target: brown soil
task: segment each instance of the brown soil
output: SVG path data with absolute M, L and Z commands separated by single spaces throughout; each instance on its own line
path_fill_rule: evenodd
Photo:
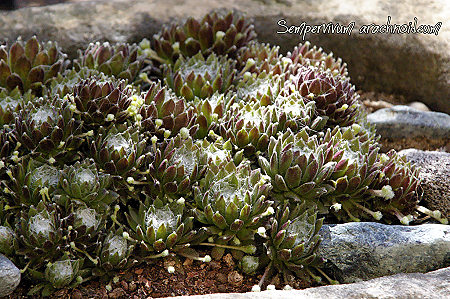
M 115 278 L 104 281 L 93 280 L 84 284 L 73 290 L 62 289 L 52 294 L 49 298 L 71 298 L 75 299 L 88 298 L 154 298 L 176 296 L 218 293 L 242 293 L 251 291 L 252 286 L 258 283 L 262 276 L 262 273 L 252 276 L 244 274 L 236 268 L 235 261 L 230 254 L 226 254 L 220 261 L 212 261 L 208 263 L 199 262 L 184 258 L 178 259 L 169 257 L 149 265 L 136 267 L 117 274 Z M 13 299 L 24 298 L 40 298 L 37 296 L 30 297 L 26 295 L 30 287 L 23 281 L 17 290 L 7 298 Z M 296 280 L 290 285 L 298 290 L 311 286 L 300 280 Z M 270 282 L 280 289 L 284 287 L 279 277 L 275 275 Z M 175 267 L 175 272 L 171 275 L 167 270 L 168 265 Z M 106 289 L 110 286 L 110 292 Z

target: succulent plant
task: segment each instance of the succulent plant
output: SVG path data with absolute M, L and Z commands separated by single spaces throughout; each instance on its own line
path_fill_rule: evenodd
M 14 248 L 17 247 L 16 242 L 17 242 L 15 233 L 14 232 L 10 227 L 6 226 L 0 226 L 0 253 L 5 255 L 8 256 L 12 256 L 14 252 Z
M 82 267 L 83 261 L 81 260 L 77 260 L 63 259 L 47 264 L 45 272 L 45 278 L 55 289 L 59 289 L 69 285 L 70 284 L 75 281 L 76 282 L 73 287 L 79 284 L 78 273 Z
M 84 140 L 85 134 L 83 136 L 82 123 L 76 120 L 70 107 L 70 102 L 61 100 L 57 97 L 51 99 L 45 98 L 41 98 L 30 103 L 18 112 L 18 116 L 15 120 L 15 126 L 13 133 L 18 142 L 22 144 L 25 150 L 24 154 L 38 154 L 37 158 L 53 163 L 56 162 L 61 163 L 70 162 L 77 158 L 77 152 Z
M 372 195 L 376 196 L 374 203 L 374 207 L 388 216 L 394 216 L 394 220 L 398 220 L 403 224 L 409 224 L 410 221 L 414 220 L 413 213 L 418 206 L 419 199 L 417 195 L 419 183 L 419 170 L 408 162 L 404 158 L 400 156 L 393 150 L 386 154 L 382 154 L 378 157 L 381 164 L 381 175 L 378 180 L 374 180 L 370 186 Z
M 206 59 L 199 53 L 188 59 L 181 57 L 178 59 L 173 67 L 167 67 L 165 71 L 165 81 L 166 85 L 173 89 L 177 96 L 183 97 L 188 101 L 192 101 L 196 98 L 204 99 L 212 96 L 215 92 L 224 93 L 228 91 L 232 85 L 236 73 L 234 61 L 223 56 L 221 58 L 212 52 Z
M 169 92 L 166 87 L 161 87 L 161 84 L 152 82 L 148 91 L 143 96 L 143 104 L 139 107 L 136 108 L 138 116 L 140 114 L 141 123 L 143 130 L 147 133 L 158 136 L 161 139 L 172 137 L 178 134 L 182 128 L 188 129 L 190 135 L 194 135 L 198 126 L 195 125 L 196 115 L 193 108 L 187 106 L 184 99 L 176 97 Z
M 212 53 L 223 55 L 227 54 L 230 57 L 235 57 L 239 49 L 246 46 L 252 40 L 256 37 L 253 26 L 242 17 L 237 16 L 232 11 L 224 15 L 214 12 L 207 15 L 199 22 L 193 18 L 188 18 L 183 25 L 172 25 L 164 28 L 157 34 L 153 38 L 152 50 L 149 56 L 160 63 L 173 64 L 181 55 L 185 57 L 191 57 L 201 52 L 205 57 Z
M 290 59 L 292 63 L 291 62 L 289 66 L 287 72 L 295 76 L 301 70 L 302 66 L 310 66 L 318 68 L 324 71 L 329 70 L 335 76 L 341 76 L 346 77 L 348 74 L 346 63 L 343 63 L 341 59 L 333 57 L 333 53 L 327 54 L 323 52 L 322 48 L 318 48 L 314 45 L 311 49 L 311 45 L 308 41 L 303 44 L 300 43 L 299 45 L 295 47 L 293 51 L 288 53 L 285 57 Z
M 317 219 L 317 214 L 313 208 L 306 209 L 305 203 L 300 205 L 296 205 L 291 208 L 287 205 L 278 207 L 276 215 L 270 219 L 269 226 L 267 232 L 267 242 L 264 244 L 267 256 L 265 257 L 268 263 L 263 277 L 259 283 L 260 287 L 269 279 L 273 270 L 278 270 L 283 276 L 285 283 L 289 283 L 293 278 L 294 275 L 304 280 L 308 281 L 312 278 L 320 281 L 320 277 L 312 273 L 319 269 L 320 274 L 325 274 L 319 268 L 323 261 L 315 252 L 319 245 L 321 240 L 318 233 L 323 223 L 323 219 Z
M 348 126 L 357 122 L 360 117 L 361 109 L 359 101 L 359 95 L 355 93 L 355 87 L 351 84 L 349 79 L 341 76 L 333 76 L 330 71 L 325 71 L 315 68 L 302 68 L 296 76 L 292 80 L 292 84 L 288 84 L 287 89 L 298 91 L 305 99 L 305 101 L 314 101 L 319 115 L 328 117 L 328 126 Z
M 4 89 L 8 91 L 12 91 L 17 87 L 22 94 L 30 90 L 34 95 L 41 96 L 43 87 L 48 84 L 50 79 L 54 77 L 59 73 L 63 72 L 67 64 L 65 59 L 66 55 L 62 53 L 56 43 L 50 42 L 44 45 L 39 42 L 36 37 L 33 37 L 24 43 L 20 38 L 9 47 L 5 46 L 0 46 L 0 90 Z
M 200 230 L 194 229 L 193 217 L 189 217 L 184 215 L 185 203 L 184 199 L 180 199 L 169 204 L 162 205 L 160 201 L 154 203 L 147 208 L 144 204 L 140 204 L 139 210 L 130 209 L 129 214 L 126 215 L 128 222 L 134 233 L 132 235 L 139 243 L 144 253 L 144 259 L 155 258 L 167 255 L 168 251 L 180 255 L 195 259 L 202 260 L 191 246 L 203 239 L 205 234 L 205 230 L 201 228 Z
M 112 45 L 108 42 L 101 43 L 99 42 L 89 44 L 87 49 L 83 52 L 79 50 L 79 55 L 78 59 L 74 61 L 74 67 L 77 71 L 85 67 L 97 70 L 108 76 L 113 76 L 120 79 L 124 79 L 128 80 L 128 83 L 132 83 L 137 76 L 143 64 L 144 57 L 138 54 L 138 46 L 135 44 L 131 45 L 127 44 L 120 44 Z
M 126 179 L 129 177 L 133 177 L 134 173 L 141 167 L 146 158 L 146 153 L 143 152 L 146 144 L 146 139 L 139 134 L 138 128 L 134 127 L 125 128 L 113 126 L 108 131 L 102 127 L 99 130 L 99 135 L 94 138 L 90 145 L 90 154 L 97 164 L 100 171 L 116 176 L 120 176 Z
M 274 101 L 283 90 L 285 83 L 284 77 L 277 75 L 269 75 L 264 72 L 259 74 L 259 75 L 246 72 L 243 77 L 236 86 L 236 98 L 235 102 L 238 103 L 242 102 L 246 104 L 249 103 L 256 103 L 262 106 L 266 106 L 274 103 Z
M 208 226 L 207 231 L 213 239 L 208 243 L 199 243 L 203 245 L 215 246 L 212 253 L 214 258 L 219 259 L 227 248 L 252 254 L 256 249 L 252 242 L 257 229 L 262 223 L 271 203 L 267 197 L 271 187 L 266 178 L 262 176 L 259 170 L 252 170 L 248 163 L 241 163 L 237 168 L 232 160 L 218 165 L 211 164 L 205 179 L 201 181 L 199 185 L 194 187 L 194 198 L 196 203 L 195 216 L 198 221 Z
M 73 96 L 69 98 L 74 106 L 72 109 L 76 118 L 83 121 L 86 129 L 96 129 L 100 126 L 108 126 L 112 124 L 120 124 L 126 121 L 131 116 L 127 110 L 132 101 L 133 90 L 125 85 L 125 81 L 114 81 L 98 82 L 94 78 L 81 81 L 75 85 L 73 92 Z
M 83 67 L 78 70 L 74 69 L 67 70 L 63 73 L 60 73 L 50 81 L 49 86 L 46 91 L 46 94 L 49 94 L 53 96 L 58 96 L 62 98 L 69 94 L 73 93 L 75 85 L 85 80 L 91 79 L 93 81 L 101 82 L 105 82 L 112 79 L 101 72 L 85 67 Z
M 151 158 L 151 162 L 148 166 L 149 171 L 146 188 L 146 193 L 151 196 L 163 198 L 167 197 L 171 199 L 177 199 L 186 195 L 191 192 L 192 185 L 203 177 L 205 173 L 208 160 L 207 154 L 203 152 L 202 148 L 198 143 L 194 143 L 193 139 L 189 135 L 186 129 L 175 137 L 163 143 L 158 147 L 154 144 L 154 152 Z
M 8 126 L 14 123 L 15 113 L 19 112 L 23 106 L 30 102 L 34 97 L 30 91 L 26 92 L 23 95 L 17 87 L 13 91 L 9 92 L 5 90 L 0 90 L 0 126 L 8 125 Z
M 306 201 L 313 205 L 317 205 L 319 210 L 323 210 L 318 198 L 334 190 L 328 181 L 334 171 L 337 164 L 333 159 L 331 152 L 334 149 L 330 143 L 320 143 L 316 135 L 309 136 L 305 128 L 295 135 L 288 129 L 285 133 L 276 138 L 272 136 L 268 145 L 267 156 L 259 156 L 259 165 L 265 173 L 271 177 L 274 196 L 281 202 L 287 201 L 296 202 L 301 202 Z
M 118 199 L 119 195 L 112 190 L 111 182 L 112 184 L 111 175 L 99 172 L 93 159 L 92 159 L 81 162 L 77 161 L 74 165 L 65 165 L 61 173 L 60 181 L 59 183 L 60 187 L 55 193 L 54 200 L 67 208 L 73 202 L 79 205 L 85 204 L 87 207 L 94 208 L 97 212 L 107 211 L 112 204 Z
M 241 72 L 249 72 L 253 74 L 259 74 L 263 72 L 267 74 L 276 75 L 280 75 L 284 73 L 286 67 L 284 62 L 279 52 L 279 47 L 257 42 L 250 42 L 247 46 L 240 49 L 237 57 L 239 69 L 240 67 Z

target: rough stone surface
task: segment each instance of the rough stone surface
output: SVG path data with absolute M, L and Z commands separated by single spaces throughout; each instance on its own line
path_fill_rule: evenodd
M 338 285 L 333 285 L 314 288 L 310 288 L 303 290 L 282 290 L 237 294 L 233 294 L 232 298 L 239 299 L 269 299 L 277 298 L 292 299 L 297 298 L 320 299 L 324 298 L 333 299 L 343 298 L 360 299 L 410 299 L 415 298 L 438 299 L 447 298 L 450 291 L 450 268 L 446 268 L 424 274 L 420 273 L 400 274 L 378 278 L 367 281 L 357 283 Z M 221 299 L 230 298 L 230 294 L 208 294 L 210 295 L 189 296 L 190 299 Z M 174 298 L 187 298 L 185 297 L 171 297 Z
M 420 172 L 419 177 L 421 180 L 421 188 L 423 191 L 422 200 L 420 204 L 425 206 L 432 210 L 440 210 L 446 218 L 450 219 L 450 153 L 446 152 L 428 151 L 423 151 L 415 149 L 407 149 L 399 152 L 400 155 L 405 156 L 408 161 L 410 161 L 420 167 Z
M 425 224 L 417 226 L 386 225 L 378 223 L 366 222 L 355 222 L 335 225 L 324 225 L 321 230 L 323 240 L 319 248 L 318 254 L 327 260 L 326 268 L 330 269 L 338 280 L 344 283 L 355 282 L 383 276 L 401 273 L 426 272 L 450 266 L 450 226 L 438 224 Z
M 0 254 L 0 298 L 8 295 L 12 293 L 16 289 L 20 282 L 21 278 L 21 274 L 19 269 L 7 258 L 2 254 Z
M 199 17 L 213 9 L 225 8 L 239 10 L 254 18 L 256 30 L 261 41 L 277 44 L 286 52 L 303 40 L 300 34 L 276 34 L 286 30 L 277 24 L 278 20 L 285 19 L 287 24 L 298 26 L 303 22 L 312 25 L 332 22 L 347 25 L 354 20 L 355 26 L 351 35 L 335 34 L 307 34 L 306 39 L 342 58 L 348 63 L 350 76 L 359 89 L 401 94 L 411 101 L 422 101 L 432 109 L 450 113 L 450 106 L 448 102 L 450 95 L 450 54 L 449 50 L 450 36 L 450 27 L 443 25 L 437 35 L 413 34 L 359 34 L 360 26 L 374 23 L 381 25 L 386 24 L 388 15 L 392 17 L 391 24 L 403 24 L 414 21 L 413 17 L 418 16 L 418 25 L 426 24 L 431 25 L 447 20 L 449 5 L 447 0 L 416 1 L 410 0 L 387 1 L 383 0 L 362 0 L 356 6 L 347 1 L 291 1 L 255 0 L 251 1 L 193 0 L 117 0 L 111 1 L 64 4 L 41 8 L 26 8 L 10 13 L 0 13 L 0 27 L 2 31 L 2 39 L 14 40 L 19 35 L 28 38 L 35 33 L 42 39 L 58 40 L 66 52 L 73 56 L 77 48 L 85 47 L 88 42 L 99 40 L 107 40 L 113 42 L 138 42 L 144 37 L 150 37 L 159 30 L 162 24 L 172 21 L 180 21 L 188 16 Z

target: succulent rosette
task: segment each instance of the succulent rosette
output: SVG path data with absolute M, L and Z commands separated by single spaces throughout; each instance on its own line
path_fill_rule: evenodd
M 351 125 L 359 120 L 361 111 L 359 96 L 355 91 L 355 87 L 350 82 L 349 78 L 338 76 L 333 76 L 330 71 L 325 71 L 311 67 L 309 68 L 302 68 L 296 76 L 292 80 L 292 84 L 287 84 L 287 89 L 297 91 L 305 98 L 305 101 L 314 101 L 319 115 L 328 117 L 328 126 L 333 126 L 338 125 L 342 127 Z
M 20 218 L 16 220 L 18 239 L 18 246 L 16 249 L 17 254 L 24 257 L 30 265 L 33 270 L 37 270 L 47 262 L 55 260 L 63 256 L 65 250 L 69 243 L 64 239 L 65 231 L 67 228 L 67 219 L 62 217 L 61 210 L 55 203 L 48 203 L 40 201 L 36 206 L 31 205 L 28 209 L 21 210 Z
M 37 205 L 41 200 L 50 201 L 50 196 L 59 187 L 60 169 L 55 166 L 24 157 L 21 157 L 15 165 L 11 166 L 5 173 L 10 177 L 2 181 L 3 192 L 8 201 L 11 206 L 17 206 L 24 207 L 32 205 Z
M 285 80 L 282 76 L 276 75 L 273 76 L 269 74 L 263 73 L 258 75 L 245 72 L 242 78 L 236 86 L 236 98 L 235 102 L 238 103 L 243 102 L 244 104 L 251 103 L 256 103 L 262 106 L 266 106 L 274 103 L 275 100 L 278 96 L 283 90 L 285 84 Z
M 112 124 L 120 124 L 125 122 L 131 115 L 127 110 L 132 101 L 133 89 L 126 85 L 124 81 L 110 80 L 102 82 L 97 81 L 94 77 L 90 79 L 84 80 L 74 86 L 73 93 L 69 98 L 73 105 L 72 109 L 76 118 L 83 121 L 86 129 L 97 129 L 101 126 L 107 127 Z
M 0 226 L 0 253 L 12 257 L 14 253 L 14 248 L 16 248 L 16 243 L 17 241 L 16 236 L 12 228 L 8 226 Z M 4 208 L 1 203 L 0 204 L 0 208 Z M 0 221 L 2 221 L 1 217 Z
M 77 71 L 85 67 L 97 70 L 108 76 L 112 76 L 121 79 L 128 80 L 128 84 L 134 81 L 142 67 L 144 59 L 143 55 L 138 55 L 138 47 L 135 43 L 131 45 L 127 44 L 118 44 L 112 45 L 108 42 L 101 43 L 97 42 L 95 43 L 91 43 L 84 52 L 80 51 L 78 59 L 74 61 L 74 67 Z
M 186 105 L 185 100 L 174 95 L 165 87 L 161 87 L 161 84 L 152 82 L 148 91 L 143 96 L 142 105 L 136 109 L 144 132 L 157 136 L 162 139 L 177 135 L 182 128 L 187 128 L 190 135 L 194 135 L 198 126 L 195 125 L 196 115 L 193 108 Z
M 323 262 L 322 258 L 318 257 L 316 252 L 321 240 L 318 233 L 323 223 L 323 219 L 317 219 L 317 212 L 312 208 L 307 209 L 304 204 L 291 206 L 285 205 L 278 207 L 277 212 L 270 220 L 267 232 L 267 242 L 264 244 L 266 256 L 261 259 L 263 263 L 267 263 L 265 274 L 260 282 L 260 287 L 269 279 L 274 269 L 283 275 L 286 284 L 293 280 L 294 275 L 306 281 L 310 281 L 312 278 L 320 281 L 320 277 L 313 274 L 318 270 L 322 275 L 324 274 L 319 268 Z
M 159 63 L 173 64 L 180 56 L 191 57 L 201 52 L 205 57 L 213 53 L 220 55 L 227 55 L 230 57 L 235 57 L 239 49 L 246 46 L 251 40 L 255 39 L 256 35 L 252 25 L 246 19 L 231 12 L 223 15 L 216 12 L 212 12 L 199 21 L 191 17 L 187 19 L 183 25 L 173 25 L 164 27 L 160 32 L 153 37 L 153 42 L 152 49 L 148 56 Z
M 319 201 L 320 197 L 334 190 L 334 188 L 328 181 L 333 173 L 337 164 L 332 155 L 333 147 L 331 143 L 320 143 L 316 135 L 309 136 L 305 128 L 295 135 L 288 129 L 285 133 L 277 138 L 271 136 L 266 155 L 267 156 L 259 156 L 259 164 L 265 174 L 271 177 L 274 196 L 281 202 L 287 200 L 293 202 L 297 202 L 308 201 L 310 204 L 319 206 L 319 210 L 324 210 Z
M 13 91 L 9 92 L 5 90 L 0 90 L 0 126 L 8 126 L 14 123 L 15 114 L 21 110 L 23 106 L 30 102 L 34 97 L 30 91 L 26 92 L 23 95 L 17 87 Z
M 234 61 L 224 56 L 218 56 L 212 52 L 206 59 L 200 53 L 186 60 L 183 56 L 178 59 L 173 67 L 167 67 L 165 71 L 165 83 L 174 91 L 176 95 L 184 98 L 188 101 L 192 101 L 197 98 L 204 99 L 210 97 L 216 92 L 225 93 L 231 88 L 236 74 L 235 63 Z
M 129 177 L 133 177 L 143 164 L 147 155 L 144 151 L 146 144 L 146 138 L 141 135 L 138 128 L 133 126 L 126 128 L 113 126 L 108 130 L 102 127 L 99 130 L 99 135 L 94 138 L 90 145 L 90 154 L 98 165 L 100 171 L 116 176 L 120 176 L 126 179 Z
M 41 98 L 30 103 L 20 110 L 15 120 L 15 126 L 13 132 L 17 141 L 21 143 L 25 149 L 24 154 L 37 154 L 39 159 L 46 160 L 52 163 L 56 162 L 61 163 L 70 162 L 77 158 L 79 149 L 84 140 L 85 135 L 83 133 L 82 123 L 74 118 L 74 114 L 70 108 L 70 103 L 59 98 Z
M 333 57 L 333 53 L 328 54 L 323 52 L 322 48 L 318 48 L 314 45 L 311 49 L 311 45 L 308 41 L 303 44 L 296 46 L 292 52 L 288 52 L 287 56 L 285 57 L 291 60 L 286 71 L 292 75 L 296 75 L 301 72 L 302 66 L 310 67 L 310 66 L 318 68 L 324 71 L 328 70 L 331 71 L 332 75 L 346 77 L 348 74 L 346 63 L 343 63 L 341 58 L 337 58 Z
M 48 84 L 50 79 L 54 77 L 59 73 L 63 72 L 66 66 L 66 55 L 62 53 L 56 43 L 50 42 L 43 44 L 39 43 L 36 37 L 32 37 L 28 41 L 24 42 L 20 39 L 14 42 L 9 48 L 6 46 L 0 46 L 0 90 L 4 89 L 8 91 L 12 91 L 17 87 L 22 94 L 30 90 L 37 96 L 42 96 L 43 87 Z
M 109 210 L 109 207 L 116 202 L 119 196 L 113 189 L 111 176 L 108 174 L 99 172 L 93 159 L 81 161 L 77 161 L 74 165 L 65 165 L 61 172 L 58 191 L 57 189 L 55 193 L 54 200 L 67 208 L 72 203 L 81 204 L 94 209 L 99 212 Z
M 279 47 L 257 42 L 250 42 L 247 46 L 240 49 L 237 57 L 239 69 L 243 72 L 249 72 L 253 74 L 259 74 L 264 72 L 267 74 L 276 75 L 280 75 L 285 72 L 286 65 L 279 53 Z
M 112 79 L 101 72 L 83 66 L 80 70 L 73 69 L 67 70 L 63 73 L 58 73 L 58 75 L 51 80 L 48 88 L 47 89 L 47 93 L 53 96 L 58 96 L 62 98 L 69 94 L 72 94 L 76 85 L 81 82 L 88 79 L 94 80 L 98 82 L 105 82 Z
M 204 238 L 205 230 L 201 229 L 197 231 L 194 227 L 193 221 L 194 217 L 185 216 L 184 210 L 185 208 L 185 202 L 183 198 L 178 200 L 164 205 L 160 201 L 150 204 L 148 208 L 141 202 L 139 210 L 129 209 L 129 213 L 126 215 L 129 224 L 133 231 L 132 237 L 139 243 L 142 250 L 144 259 L 151 259 L 166 256 L 169 252 L 195 259 L 200 259 L 197 252 L 189 246 L 199 242 Z
M 242 163 L 236 167 L 233 161 L 216 165 L 211 164 L 207 174 L 198 186 L 194 186 L 194 196 L 196 207 L 194 211 L 195 217 L 198 221 L 208 226 L 207 231 L 211 236 L 208 243 L 201 243 L 200 245 L 214 246 L 212 254 L 215 259 L 219 259 L 223 254 L 226 248 L 236 251 L 241 251 L 252 255 L 256 249 L 252 242 L 257 229 L 261 226 L 271 204 L 267 197 L 271 187 L 268 179 L 262 175 L 259 170 L 252 170 L 248 163 Z
M 191 192 L 192 185 L 203 177 L 207 169 L 208 157 L 203 151 L 202 147 L 190 137 L 186 128 L 175 137 L 162 143 L 158 146 L 154 143 L 154 151 L 150 160 L 152 161 L 148 166 L 149 175 L 147 180 L 148 184 L 145 187 L 146 192 L 149 196 L 162 198 L 176 199 L 186 195 Z
M 17 143 L 14 137 L 9 130 L 1 127 L 0 132 L 0 181 L 7 178 L 6 173 L 11 163 L 15 163 L 11 159 L 13 153 L 16 149 Z
M 419 171 L 415 166 L 410 163 L 403 157 L 399 156 L 397 152 L 392 150 L 385 154 L 381 154 L 378 159 L 381 164 L 381 174 L 378 180 L 374 180 L 370 187 L 371 194 L 375 196 L 373 206 L 377 209 L 395 220 L 399 220 L 403 224 L 407 224 L 415 219 L 413 212 L 417 209 L 420 211 L 418 193 L 419 181 Z M 433 217 L 440 220 L 441 217 Z M 431 215 L 432 217 L 440 215 Z
M 82 277 L 78 275 L 81 269 L 83 264 L 83 260 L 62 259 L 48 264 L 45 270 L 45 279 L 50 283 L 53 288 L 58 289 L 62 288 L 71 284 L 73 288 L 82 281 Z

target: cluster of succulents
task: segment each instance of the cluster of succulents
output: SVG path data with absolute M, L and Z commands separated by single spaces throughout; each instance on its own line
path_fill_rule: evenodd
M 267 283 L 271 275 L 280 272 L 287 284 L 294 276 L 307 280 L 331 279 L 321 270 L 322 261 L 315 252 L 320 242 L 319 231 L 323 221 L 349 221 L 372 220 L 408 224 L 424 213 L 444 223 L 441 213 L 419 206 L 418 171 L 394 152 L 380 153 L 377 134 L 367 123 L 354 87 L 349 81 L 345 63 L 306 43 L 283 57 L 275 47 L 257 42 L 253 26 L 246 19 L 235 14 L 210 13 L 200 21 L 190 18 L 184 23 L 163 28 L 151 41 L 145 40 L 138 45 L 93 43 L 70 63 L 55 43 L 41 44 L 35 37 L 0 47 L 0 252 L 11 258 L 36 285 L 32 291 L 47 294 L 58 288 L 77 286 L 93 276 L 104 276 L 156 258 L 177 255 L 205 262 L 221 258 L 226 251 L 230 251 L 244 272 L 265 271 L 260 286 Z M 200 248 L 211 253 L 201 257 Z

